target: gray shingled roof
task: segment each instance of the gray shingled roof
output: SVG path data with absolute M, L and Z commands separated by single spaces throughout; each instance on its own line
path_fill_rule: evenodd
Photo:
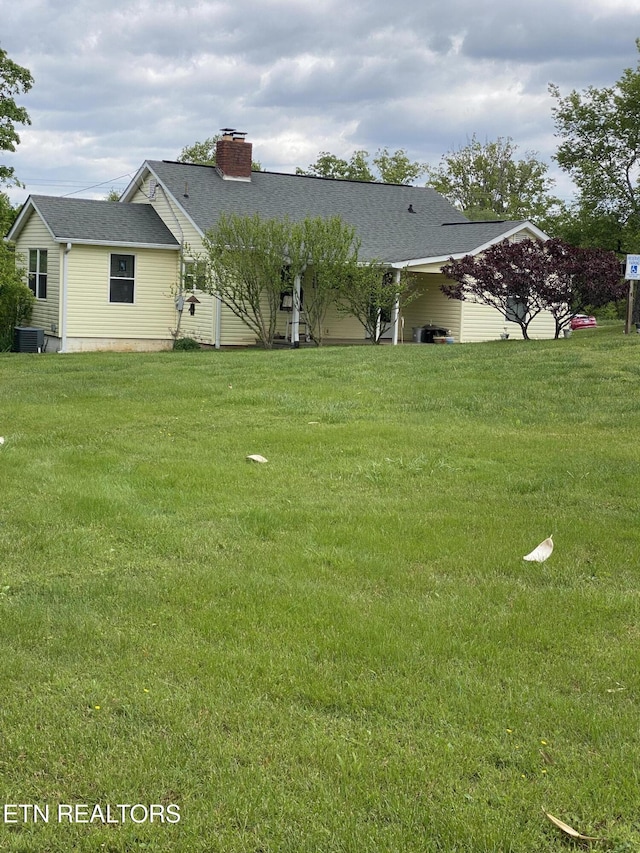
M 138 204 L 34 195 L 30 199 L 56 239 L 76 242 L 160 246 L 179 248 L 178 242 L 151 205 Z
M 361 257 L 366 260 L 377 259 L 392 263 L 406 260 L 466 253 L 498 237 L 519 223 L 511 222 L 472 223 L 432 188 L 337 180 L 269 172 L 252 172 L 251 182 L 223 180 L 214 167 L 163 161 L 147 161 L 146 165 L 168 193 L 172 195 L 202 233 L 213 227 L 223 212 L 247 215 L 257 213 L 266 218 L 289 216 L 296 221 L 310 216 L 326 217 L 337 214 L 356 228 L 362 242 Z

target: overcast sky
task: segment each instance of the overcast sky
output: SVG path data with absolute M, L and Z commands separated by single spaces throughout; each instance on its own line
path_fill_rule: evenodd
M 246 132 L 255 157 L 266 170 L 290 172 L 315 161 L 320 150 L 348 158 L 355 149 L 404 148 L 411 158 L 436 166 L 444 153 L 463 147 L 474 133 L 483 142 L 511 136 L 521 154 L 531 151 L 550 164 L 560 196 L 570 195 L 572 187 L 551 161 L 556 145 L 548 83 L 558 83 L 562 93 L 614 84 L 625 68 L 637 66 L 636 36 L 640 36 L 640 0 L 539 0 L 535 4 L 496 0 L 161 0 L 0 0 L 0 45 L 12 59 L 30 70 L 35 81 L 32 91 L 18 100 L 28 110 L 33 124 L 20 130 L 21 142 L 15 154 L 0 153 L 3 163 L 13 166 L 26 188 L 9 192 L 14 203 L 23 202 L 28 193 L 101 198 L 112 188 L 121 192 L 145 159 L 176 159 L 182 148 L 230 126 Z

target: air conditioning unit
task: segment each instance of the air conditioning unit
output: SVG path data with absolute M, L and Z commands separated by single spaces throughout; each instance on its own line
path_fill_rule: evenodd
M 33 327 L 14 327 L 14 342 L 13 351 L 20 353 L 38 353 L 43 351 L 44 347 L 44 329 Z

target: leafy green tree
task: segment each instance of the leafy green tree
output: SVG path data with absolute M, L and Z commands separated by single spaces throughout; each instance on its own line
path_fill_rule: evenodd
M 23 281 L 21 271 L 17 269 L 14 245 L 6 243 L 2 238 L 10 228 L 17 214 L 5 192 L 0 192 L 0 351 L 10 350 L 13 342 L 13 328 L 30 321 L 34 300 L 34 296 Z M 28 125 L 30 121 L 27 111 L 16 103 L 16 96 L 28 92 L 34 83 L 29 71 L 10 60 L 6 52 L 0 48 L 0 150 L 13 152 L 21 141 L 15 125 Z M 0 185 L 19 185 L 13 168 L 0 164 Z
M 363 149 L 354 151 L 349 160 L 340 158 L 328 152 L 320 152 L 317 161 L 304 169 L 297 167 L 296 174 L 315 176 L 336 179 L 405 184 L 412 183 L 425 173 L 426 165 L 410 161 L 404 148 L 391 153 L 386 148 L 378 150 L 372 161 L 377 173 L 373 169 L 369 162 L 369 152 Z
M 296 174 L 335 179 L 371 182 L 375 181 L 375 177 L 371 171 L 367 159 L 369 155 L 365 150 L 354 151 L 349 161 L 338 157 L 328 152 L 320 152 L 315 163 L 309 165 L 308 169 L 296 168 Z
M 13 224 L 18 213 L 18 209 L 12 206 L 9 196 L 5 193 L 0 191 L 0 238 L 8 232 Z M 2 241 L 0 239 L 0 245 L 2 245 Z
M 24 283 L 15 267 L 15 259 L 13 254 L 10 250 L 4 249 L 0 253 L 0 351 L 8 351 L 12 348 L 13 342 L 14 326 L 29 324 L 35 299 L 31 291 Z
M 288 250 L 289 275 L 300 275 L 304 285 L 304 310 L 308 334 L 316 345 L 321 346 L 327 311 L 348 280 L 351 271 L 357 267 L 359 244 L 355 229 L 337 216 L 325 219 L 318 217 L 308 217 L 301 222 L 292 224 Z
M 574 90 L 563 98 L 557 85 L 551 83 L 549 90 L 556 103 L 553 112 L 557 135 L 562 140 L 554 157 L 561 168 L 571 176 L 578 189 L 575 211 L 583 245 L 597 245 L 614 250 L 620 248 L 627 252 L 637 252 L 640 246 L 640 60 L 635 69 L 628 68 L 613 86 L 598 88 L 589 86 L 580 93 Z M 635 43 L 640 51 L 640 38 Z
M 20 141 L 16 125 L 30 125 L 30 118 L 25 108 L 18 105 L 15 100 L 16 96 L 28 92 L 33 84 L 33 78 L 28 70 L 12 61 L 4 50 L 0 49 L 0 150 L 13 152 Z M 0 164 L 0 184 L 18 184 L 13 168 Z
M 378 150 L 372 161 L 377 168 L 382 182 L 396 184 L 412 184 L 424 175 L 427 170 L 427 166 L 416 161 L 410 161 L 405 149 L 399 149 L 391 154 L 386 147 Z
M 419 295 L 415 287 L 415 277 L 406 270 L 401 271 L 400 280 L 396 280 L 393 272 L 387 269 L 380 263 L 372 262 L 367 264 L 357 265 L 349 271 L 347 279 L 338 294 L 338 308 L 341 312 L 355 317 L 364 328 L 366 337 L 373 344 L 379 344 L 383 335 L 390 328 L 393 321 L 393 312 L 397 301 L 400 308 L 405 307 Z
M 263 219 L 259 215 L 243 216 L 233 214 L 221 216 L 216 228 L 206 234 L 203 242 L 207 272 L 204 290 L 219 294 L 221 301 L 252 330 L 265 348 L 272 348 L 275 337 L 282 290 L 292 287 L 296 276 L 304 277 L 304 308 L 310 334 L 316 345 L 322 342 L 322 329 L 328 305 L 336 296 L 350 269 L 356 266 L 358 246 L 354 229 L 336 216 L 328 219 L 308 218 L 298 223 L 287 219 Z
M 582 246 L 598 246 L 624 253 L 637 253 L 640 249 L 640 59 L 634 68 L 625 69 L 620 79 L 612 86 L 600 88 L 589 86 L 580 93 L 575 90 L 563 97 L 557 85 L 552 84 L 549 88 L 556 105 L 553 111 L 557 134 L 561 140 L 555 158 L 562 169 L 570 175 L 577 187 L 577 197 L 574 207 L 573 229 Z M 640 320 L 640 288 L 636 288 L 633 316 L 634 322 Z M 640 52 L 640 39 L 636 39 L 636 46 Z
M 208 138 L 201 142 L 198 141 L 189 146 L 184 147 L 177 158 L 178 162 L 200 165 L 216 165 L 216 145 L 221 137 L 220 133 Z M 252 161 L 252 169 L 255 171 L 261 171 L 261 164 L 256 161 Z
M 282 274 L 287 254 L 290 226 L 288 220 L 263 219 L 257 214 L 246 216 L 222 214 L 216 227 L 205 235 L 203 242 L 207 264 L 207 280 L 204 286 L 207 291 L 219 294 L 221 301 L 254 332 L 264 348 L 272 348 L 275 335 L 282 283 Z
M 558 199 L 550 194 L 554 181 L 548 176 L 548 166 L 536 158 L 535 152 L 529 152 L 521 159 L 516 158 L 517 147 L 511 138 L 500 137 L 492 142 L 481 143 L 474 135 L 465 147 L 445 154 L 437 168 L 428 170 L 427 184 L 440 193 L 472 220 L 492 219 L 531 220 L 537 224 L 543 222 L 558 203 Z
M 22 270 L 16 267 L 15 245 L 2 240 L 2 236 L 8 231 L 18 212 L 11 206 L 8 196 L 4 193 L 0 193 L 0 351 L 7 351 L 11 349 L 13 342 L 13 330 L 16 325 L 22 325 L 30 321 L 35 298 L 31 291 L 24 282 Z

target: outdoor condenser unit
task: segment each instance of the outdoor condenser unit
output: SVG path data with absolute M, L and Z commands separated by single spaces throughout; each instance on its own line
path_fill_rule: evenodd
M 13 351 L 20 353 L 35 353 L 42 352 L 44 347 L 44 329 L 33 327 L 14 327 L 14 342 Z

